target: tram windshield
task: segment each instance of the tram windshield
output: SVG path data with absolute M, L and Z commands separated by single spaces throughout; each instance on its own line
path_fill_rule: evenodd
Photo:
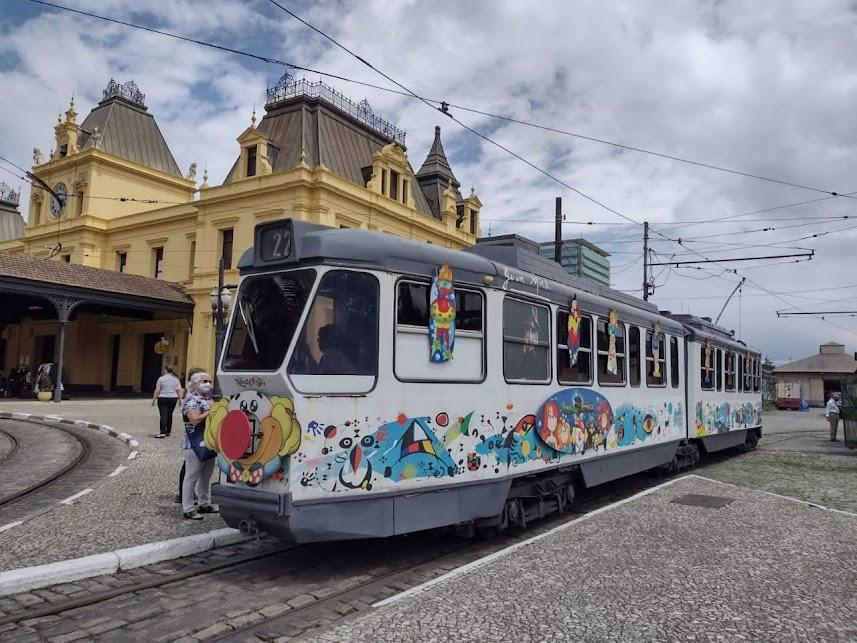
M 223 362 L 223 369 L 233 371 L 272 371 L 278 369 L 282 364 L 306 304 L 316 276 L 315 270 L 307 269 L 280 273 L 249 277 L 242 283 L 235 308 L 234 319 Z

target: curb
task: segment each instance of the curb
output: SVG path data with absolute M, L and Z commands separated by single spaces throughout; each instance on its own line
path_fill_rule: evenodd
M 140 454 L 140 442 L 133 436 L 127 433 L 121 432 L 107 425 L 103 425 L 82 420 L 74 420 L 68 419 L 55 415 L 43 415 L 19 412 L 0 411 L 0 419 L 10 419 L 26 421 L 31 420 L 35 420 L 43 422 L 64 424 L 83 428 L 87 428 L 99 431 L 124 442 L 128 447 L 130 451 L 127 460 L 135 460 Z
M 246 540 L 238 530 L 227 527 L 201 534 L 145 544 L 69 560 L 0 572 L 0 596 L 7 596 L 60 584 L 131 569 L 191 555 L 214 549 Z

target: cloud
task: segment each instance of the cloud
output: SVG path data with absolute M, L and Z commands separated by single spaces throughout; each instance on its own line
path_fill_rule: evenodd
M 752 3 L 730 1 L 558 2 L 533 6 L 511 0 L 471 2 L 384 2 L 375 0 L 358 3 L 320 2 L 298 7 L 296 11 L 420 95 L 525 120 L 839 192 L 857 191 L 857 133 L 850 118 L 857 95 L 855 13 L 847 1 Z M 23 163 L 35 145 L 49 150 L 55 115 L 76 91 L 81 112 L 96 102 L 108 77 L 137 79 L 182 169 L 192 161 L 208 164 L 211 180 L 222 180 L 236 156 L 236 138 L 282 69 L 86 19 L 48 11 L 0 25 L 0 80 L 7 89 L 0 97 L 2 148 Z M 668 223 L 712 219 L 824 196 L 819 193 L 722 173 L 497 120 L 452 107 L 454 116 L 609 207 L 672 237 L 695 238 L 702 243 L 679 245 L 653 235 L 652 247 L 663 257 L 687 252 L 688 245 L 707 257 L 730 257 L 786 253 L 774 247 L 736 247 L 779 242 L 842 227 L 849 221 L 809 217 L 857 215 L 854 199 L 840 198 L 709 225 L 677 227 Z M 640 289 L 641 230 L 469 133 L 418 100 L 337 81 L 326 80 L 357 101 L 366 96 L 377 113 L 407 129 L 410 162 L 418 168 L 431 143 L 435 124 L 442 125 L 445 149 L 465 192 L 474 185 L 483 203 L 483 233 L 516 232 L 542 241 L 551 237 L 554 196 L 562 196 L 567 219 L 615 224 L 594 226 L 566 224 L 566 236 L 594 238 L 612 254 L 617 289 Z M 661 307 L 715 317 L 739 278 L 723 270 L 746 265 L 746 276 L 765 289 L 783 293 L 786 303 L 749 283 L 723 313 L 723 323 L 776 359 L 804 356 L 829 339 L 857 345 L 852 318 L 777 319 L 773 311 L 795 305 L 808 310 L 857 305 L 857 288 L 812 292 L 816 288 L 853 284 L 855 229 L 798 242 L 817 251 L 813 262 L 759 267 L 770 262 L 656 270 L 658 287 L 654 299 Z M 118 0 L 79 0 L 75 6 L 280 58 L 289 62 L 387 86 L 392 84 L 267 2 L 198 3 L 161 1 L 137 5 Z

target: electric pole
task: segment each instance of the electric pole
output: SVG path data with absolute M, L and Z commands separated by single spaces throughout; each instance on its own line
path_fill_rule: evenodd
M 643 253 L 643 300 L 647 302 L 649 294 L 648 267 L 648 252 L 649 230 L 649 225 L 647 221 L 644 222 Z
M 555 206 L 555 261 L 561 265 L 562 247 L 562 225 L 561 202 L 561 197 L 556 197 Z

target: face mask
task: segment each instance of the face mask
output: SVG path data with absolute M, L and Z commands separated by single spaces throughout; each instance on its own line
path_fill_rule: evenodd
M 199 387 L 201 393 L 202 393 L 206 395 L 210 393 L 212 389 L 212 384 L 210 383 L 202 383 Z

